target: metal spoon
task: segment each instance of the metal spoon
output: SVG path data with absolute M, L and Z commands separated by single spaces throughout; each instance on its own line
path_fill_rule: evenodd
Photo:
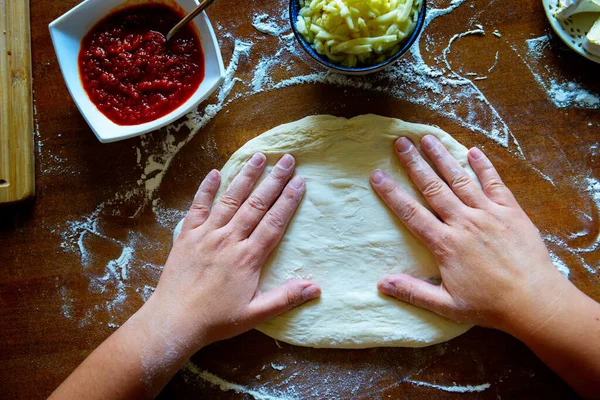
M 183 19 L 170 30 L 166 36 L 166 41 L 169 41 L 181 28 L 187 24 L 192 20 L 201 12 L 207 7 L 215 1 L 213 0 L 204 0 L 191 12 Z

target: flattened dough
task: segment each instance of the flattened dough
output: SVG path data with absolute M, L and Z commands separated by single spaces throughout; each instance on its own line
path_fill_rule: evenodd
M 471 326 L 450 321 L 435 314 L 381 295 L 377 291 L 376 283 L 383 276 L 395 273 L 407 273 L 418 278 L 439 280 L 439 271 L 432 255 L 387 208 L 370 186 L 369 175 L 376 168 L 383 168 L 412 195 L 425 205 L 424 200 L 413 185 L 394 154 L 393 143 L 398 136 L 408 136 L 418 146 L 421 137 L 430 134 L 436 135 L 472 177 L 476 178 L 467 161 L 467 149 L 439 128 L 373 115 L 364 115 L 349 119 L 320 115 L 279 126 L 251 140 L 236 152 L 222 169 L 221 193 L 255 152 L 261 151 L 267 155 L 269 167 L 265 175 L 284 153 L 292 153 L 297 159 L 297 173 L 306 179 L 306 194 L 282 241 L 264 266 L 259 284 L 262 291 L 268 291 L 293 278 L 311 279 L 322 286 L 322 297 L 260 325 L 258 330 L 276 339 L 296 345 L 326 348 L 363 348 L 388 346 L 421 347 L 449 340 L 467 331 Z

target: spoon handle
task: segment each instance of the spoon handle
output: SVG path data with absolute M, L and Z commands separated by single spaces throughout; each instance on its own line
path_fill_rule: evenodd
M 213 0 L 204 0 L 191 12 L 183 19 L 176 25 L 170 30 L 166 36 L 166 40 L 169 41 L 181 28 L 187 24 L 193 19 L 201 12 L 207 7 L 215 1 Z

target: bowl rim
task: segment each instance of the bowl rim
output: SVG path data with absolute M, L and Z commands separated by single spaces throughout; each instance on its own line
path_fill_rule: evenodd
M 64 42 L 57 39 L 58 35 L 63 32 L 62 26 L 77 14 L 79 8 L 95 6 L 103 0 L 85 0 L 60 16 L 48 25 L 53 45 L 61 73 L 68 91 L 83 118 L 100 142 L 107 143 L 123 140 L 157 130 L 176 121 L 191 111 L 212 94 L 223 82 L 225 75 L 225 70 L 219 44 L 209 19 L 205 12 L 199 14 L 192 23 L 202 45 L 205 41 L 210 44 L 209 54 L 214 53 L 215 57 L 210 61 L 206 50 L 203 45 L 204 66 L 205 70 L 209 62 L 214 63 L 217 72 L 209 76 L 205 75 L 203 80 L 190 98 L 169 113 L 154 120 L 135 125 L 120 125 L 113 122 L 96 107 L 85 90 L 81 95 L 71 76 L 67 77 L 66 70 L 72 68 L 62 64 L 68 61 L 64 57 Z M 111 12 L 107 13 L 101 12 L 105 16 L 98 18 L 90 17 L 91 27 Z M 79 41 L 78 45 L 80 50 L 82 36 L 76 35 L 75 39 Z M 184 0 L 197 5 L 199 0 Z M 202 30 L 207 30 L 208 36 L 203 38 Z M 185 9 L 179 0 L 171 0 L 176 3 Z M 170 0 L 158 1 L 165 4 Z M 87 96 L 88 101 L 84 100 L 83 95 Z M 141 1 L 130 5 L 142 4 Z M 153 0 L 149 0 L 148 3 L 153 3 Z M 128 3 L 124 0 L 120 3 Z M 93 111 L 89 105 L 94 107 Z M 77 80 L 81 81 L 78 75 Z
M 423 28 L 427 9 L 427 0 L 422 0 L 422 4 L 415 28 L 400 50 L 392 56 L 377 64 L 361 67 L 345 67 L 334 63 L 326 59 L 317 52 L 302 36 L 297 30 L 293 15 L 294 5 L 299 5 L 299 0 L 290 0 L 289 5 L 289 15 L 291 27 L 295 37 L 299 42 L 302 48 L 315 60 L 328 68 L 339 72 L 348 73 L 363 73 L 376 72 L 387 66 L 392 64 L 407 52 L 419 36 Z
M 542 0 L 546 16 L 552 29 L 563 42 L 571 49 L 578 54 L 600 65 L 600 57 L 586 51 L 581 47 L 574 43 L 575 38 L 563 27 L 563 22 L 556 18 L 550 7 L 552 6 L 556 6 L 557 0 Z M 577 14 L 576 19 L 579 23 L 582 17 L 581 14 Z M 583 28 L 578 24 L 574 24 L 573 28 Z M 574 22 L 573 15 L 567 19 Z M 579 42 L 583 42 L 582 38 Z M 592 18 L 597 19 L 597 16 Z

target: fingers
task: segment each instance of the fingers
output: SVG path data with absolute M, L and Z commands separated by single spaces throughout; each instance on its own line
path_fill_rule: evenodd
M 241 172 L 236 176 L 218 202 L 214 207 L 209 219 L 208 223 L 215 228 L 219 228 L 227 224 L 250 194 L 255 184 L 265 168 L 266 158 L 264 154 L 260 153 L 256 153 L 243 168 Z
M 404 191 L 398 185 L 388 174 L 381 170 L 377 170 L 372 173 L 370 180 L 374 189 L 387 205 L 394 213 L 416 237 L 428 245 L 433 243 L 435 237 L 440 237 L 443 224 L 428 210 L 420 204 Z
M 494 202 L 500 205 L 511 207 L 518 206 L 518 204 L 512 193 L 505 185 L 494 167 L 488 158 L 484 155 L 482 151 L 477 148 L 470 148 L 468 155 L 469 163 L 475 172 L 482 186 L 484 192 L 487 197 Z
M 451 296 L 442 285 L 433 285 L 420 279 L 407 275 L 401 274 L 384 277 L 380 280 L 377 285 L 380 292 L 384 294 L 395 298 L 406 303 L 429 310 L 445 317 L 449 317 L 454 306 L 454 302 Z
M 308 301 L 318 298 L 321 294 L 321 289 L 315 284 L 309 281 L 303 280 L 293 280 L 269 292 L 258 295 L 250 304 L 250 312 L 258 321 L 257 323 L 267 320 L 292 309 Z
M 279 242 L 300 202 L 305 191 L 305 182 L 302 177 L 296 176 L 286 185 L 281 195 L 275 203 L 262 219 L 248 239 L 253 247 L 260 248 L 265 254 L 265 258 L 275 247 Z
M 210 214 L 211 207 L 220 184 L 220 173 L 216 170 L 212 170 L 205 178 L 201 184 L 195 196 L 192 204 L 184 220 L 182 231 L 194 229 L 200 226 L 206 221 Z
M 230 225 L 234 226 L 236 233 L 241 235 L 244 239 L 248 237 L 268 211 L 279 196 L 293 173 L 295 161 L 291 155 L 287 154 L 280 159 L 271 172 L 261 183 L 258 187 L 250 196 L 231 220 Z
M 397 156 L 412 180 L 421 192 L 426 200 L 440 217 L 445 221 L 450 219 L 459 212 L 466 207 L 450 189 L 446 184 L 423 158 L 409 139 L 405 137 L 401 137 L 396 141 L 395 146 Z
M 474 208 L 482 208 L 489 204 L 489 200 L 474 180 L 468 175 L 464 169 L 439 140 L 439 139 L 432 135 L 426 135 L 421 140 L 422 148 L 427 156 L 434 164 L 443 178 L 458 197 L 461 200 L 467 205 Z

